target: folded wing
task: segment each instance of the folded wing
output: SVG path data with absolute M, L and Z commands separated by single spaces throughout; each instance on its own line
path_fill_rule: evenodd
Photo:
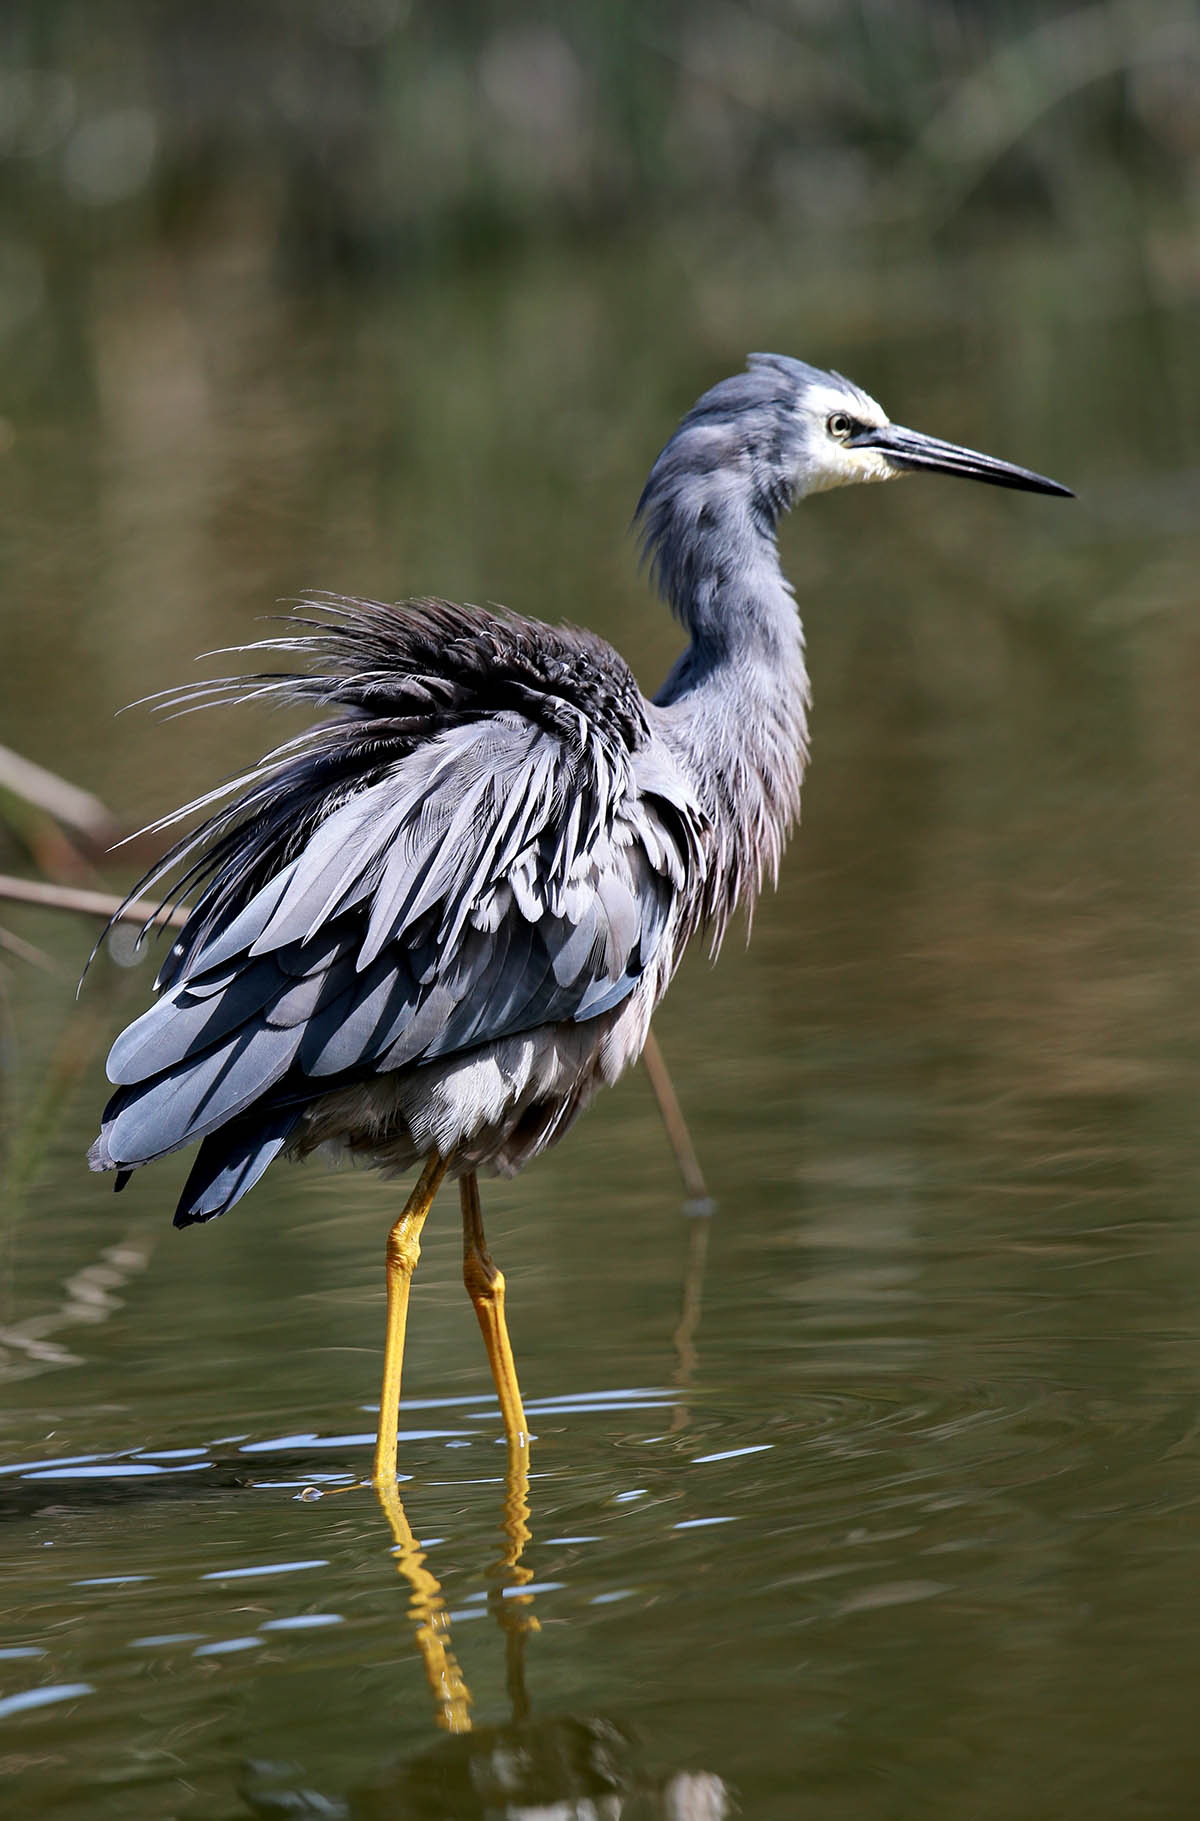
M 303 842 L 224 920 L 203 897 L 193 916 L 205 922 L 199 939 L 183 930 L 174 971 L 157 1003 L 118 1038 L 108 1059 L 114 1094 L 92 1159 L 95 1167 L 127 1170 L 199 1139 L 208 1138 L 180 1209 L 188 1219 L 207 1218 L 233 1204 L 281 1149 L 308 1099 L 347 1081 L 433 1062 L 544 1024 L 590 1020 L 623 1002 L 657 954 L 680 909 L 704 839 L 703 821 L 684 781 L 651 739 L 620 739 L 559 699 L 551 717 L 499 705 L 474 717 L 460 713 L 401 753 L 307 828 Z M 225 863 L 242 826 L 223 827 Z

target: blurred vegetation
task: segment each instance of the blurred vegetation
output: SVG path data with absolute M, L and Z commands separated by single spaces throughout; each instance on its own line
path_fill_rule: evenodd
M 533 237 L 592 235 L 714 207 L 787 225 L 792 232 L 848 238 L 889 224 L 905 234 L 979 230 L 1012 211 L 1062 225 L 1156 203 L 1189 211 L 1200 184 L 1200 16 L 1180 0 L 1105 0 L 1092 5 L 966 0 L 775 0 L 690 4 L 675 0 L 588 0 L 562 7 L 512 0 L 442 5 L 426 0 L 211 0 L 205 5 L 147 0 L 25 0 L 0 19 L 0 190 L 9 227 L 0 259 L 0 333 L 28 317 L 62 268 L 128 238 L 182 238 L 236 222 L 254 231 L 295 279 L 363 269 L 417 276 L 428 264 L 491 256 Z

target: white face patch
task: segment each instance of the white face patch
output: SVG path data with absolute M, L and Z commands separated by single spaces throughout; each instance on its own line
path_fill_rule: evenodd
M 889 480 L 898 477 L 899 472 L 878 450 L 850 448 L 828 433 L 828 419 L 841 411 L 861 423 L 882 427 L 890 421 L 880 405 L 864 393 L 847 391 L 835 385 L 811 387 L 803 396 L 801 412 L 809 424 L 808 450 L 811 466 L 802 478 L 805 493 L 818 493 L 845 485 Z

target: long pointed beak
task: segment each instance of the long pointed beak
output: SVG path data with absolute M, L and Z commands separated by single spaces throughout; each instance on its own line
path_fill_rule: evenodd
M 848 446 L 875 449 L 900 470 L 941 472 L 1003 487 L 1074 498 L 1072 490 L 1048 478 L 1026 469 L 944 441 L 888 423 L 865 428 L 851 437 Z

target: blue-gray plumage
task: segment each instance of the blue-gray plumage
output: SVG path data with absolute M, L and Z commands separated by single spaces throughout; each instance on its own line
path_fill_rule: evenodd
M 195 901 L 159 976 L 157 1002 L 116 1040 L 108 1065 L 115 1090 L 90 1157 L 93 1169 L 129 1171 L 201 1140 L 175 1219 L 181 1226 L 226 1212 L 282 1151 L 339 1150 L 399 1170 L 435 1153 L 466 1179 L 482 1168 L 511 1174 L 560 1137 L 595 1091 L 634 1062 L 688 937 L 704 926 L 716 945 L 731 914 L 775 871 L 799 802 L 809 697 L 802 629 L 775 550 L 778 518 L 802 494 L 924 467 L 1049 494 L 1068 491 L 1035 474 L 893 426 L 875 401 L 838 375 L 765 354 L 702 396 L 656 460 L 637 510 L 654 578 L 689 635 L 689 644 L 656 698 L 645 700 L 619 654 L 594 634 L 430 599 L 393 606 L 321 596 L 304 603 L 284 636 L 251 648 L 301 665 L 178 692 L 175 703 L 253 700 L 310 704 L 325 716 L 230 785 L 179 812 L 212 811 L 145 883 L 178 868 L 174 897 Z

